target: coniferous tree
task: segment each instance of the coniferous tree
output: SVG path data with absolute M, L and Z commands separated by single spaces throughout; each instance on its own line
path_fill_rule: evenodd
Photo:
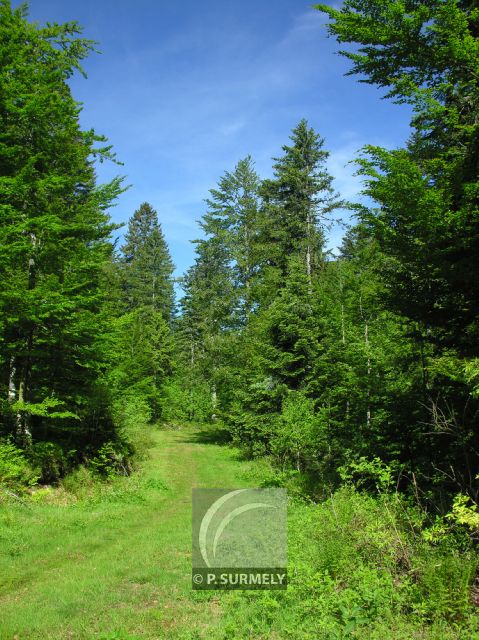
M 259 193 L 260 180 L 254 169 L 252 158 L 248 156 L 238 162 L 233 172 L 227 172 L 220 178 L 217 188 L 210 190 L 210 198 L 206 200 L 208 210 L 200 222 L 201 227 L 207 236 L 215 238 L 215 242 L 221 243 L 225 252 L 225 260 L 231 268 L 231 278 L 234 282 L 236 294 L 236 309 L 240 321 L 244 323 L 251 308 L 254 295 L 252 291 L 257 267 L 257 256 Z
M 359 50 L 345 54 L 353 61 L 352 73 L 360 73 L 367 82 L 386 88 L 390 98 L 413 106 L 412 134 L 405 148 L 391 151 L 377 147 L 367 147 L 360 164 L 368 195 L 380 205 L 374 210 L 360 209 L 361 218 L 386 255 L 381 276 L 385 285 L 384 298 L 386 308 L 403 316 L 421 348 L 422 358 L 422 414 L 417 421 L 417 410 L 409 413 L 415 436 L 407 439 L 412 458 L 422 457 L 421 469 L 427 482 L 432 476 L 439 485 L 438 470 L 443 480 L 460 485 L 477 499 L 478 488 L 474 478 L 479 468 L 479 414 L 477 400 L 477 328 L 479 324 L 478 256 L 479 226 L 477 218 L 478 169 L 478 148 L 477 105 L 479 101 L 477 31 L 478 18 L 475 3 L 447 2 L 409 3 L 347 0 L 339 10 L 319 5 L 331 18 L 330 31 L 340 42 L 360 44 Z
M 313 366 L 320 350 L 321 332 L 316 313 L 313 294 L 324 262 L 324 218 L 341 204 L 332 188 L 332 178 L 324 167 L 328 154 L 323 148 L 323 140 L 302 120 L 292 132 L 292 145 L 284 145 L 284 156 L 274 161 L 275 178 L 263 182 L 261 189 L 263 200 L 257 225 L 260 229 L 256 239 L 258 262 L 255 278 L 257 301 L 254 317 L 244 333 L 243 340 L 249 342 L 249 359 L 241 361 L 243 370 L 239 378 L 242 382 L 237 391 L 234 413 L 235 435 L 244 442 L 255 440 L 257 446 L 271 447 L 277 425 L 277 418 L 290 394 L 297 392 L 308 394 L 313 375 Z
M 124 274 L 125 286 L 128 308 L 133 309 L 143 306 L 152 307 L 155 311 L 159 311 L 166 322 L 170 324 L 174 310 L 174 286 L 172 277 L 174 268 L 166 241 L 159 223 L 156 211 L 147 203 L 143 203 L 130 219 L 125 237 L 125 244 L 120 248 L 124 258 Z
M 210 415 L 226 410 L 235 382 L 235 345 L 241 327 L 245 324 L 252 307 L 254 297 L 252 291 L 256 269 L 255 256 L 257 232 L 258 191 L 259 181 L 250 156 L 238 162 L 233 172 L 226 172 L 220 179 L 217 188 L 210 190 L 210 198 L 206 200 L 208 209 L 200 223 L 207 238 L 196 241 L 196 260 L 183 281 L 184 296 L 181 302 L 182 312 L 178 325 L 178 333 L 182 347 L 182 360 L 189 363 L 189 392 L 192 397 L 200 379 L 208 386 L 210 397 Z
M 191 381 L 194 388 L 196 381 L 201 379 L 206 382 L 210 390 L 211 410 L 213 414 L 217 410 L 219 385 L 221 386 L 222 355 L 223 335 L 235 325 L 236 321 L 235 307 L 236 303 L 236 296 L 232 274 L 232 270 L 225 245 L 220 238 L 214 236 L 208 239 L 197 241 L 197 257 L 195 263 L 188 272 L 184 280 L 183 286 L 185 294 L 181 301 L 182 315 L 179 325 L 184 351 L 184 360 L 189 361 Z
M 151 235 L 154 229 L 158 228 L 158 217 L 156 212 L 149 203 L 145 202 L 140 205 L 128 222 L 128 230 L 125 236 L 125 241 L 121 248 L 124 260 L 128 265 L 134 260 L 138 253 L 140 248 L 147 240 Z
M 40 436 L 70 438 L 76 433 L 89 440 L 85 424 L 90 408 L 92 391 L 102 364 L 99 358 L 98 340 L 101 336 L 101 296 L 100 285 L 102 264 L 111 257 L 110 234 L 113 228 L 105 211 L 121 190 L 119 178 L 104 186 L 96 186 L 93 162 L 94 157 L 110 157 L 109 148 L 97 147 L 104 140 L 91 131 L 82 131 L 78 121 L 80 107 L 71 96 L 68 80 L 92 48 L 92 42 L 79 37 L 80 29 L 76 23 L 42 27 L 28 23 L 25 6 L 13 11 L 7 0 L 0 2 L 0 54 L 2 61 L 0 76 L 0 182 L 2 218 L 0 228 L 0 275 L 2 282 L 0 293 L 1 334 L 0 347 L 0 382 L 3 399 L 1 412 L 4 432 L 15 429 L 18 441 L 24 445 Z
M 329 153 L 323 149 L 324 140 L 303 119 L 293 130 L 291 136 L 292 145 L 283 145 L 284 156 L 275 159 L 274 169 L 275 177 L 271 180 L 264 180 L 261 191 L 264 201 L 263 259 L 267 264 L 278 268 L 282 276 L 286 275 L 289 256 L 296 254 L 302 257 L 310 288 L 311 289 L 313 277 L 323 259 L 324 225 L 328 215 L 341 204 L 332 187 L 332 178 L 327 171 L 326 163 Z
M 109 380 L 116 394 L 129 396 L 131 402 L 148 402 L 154 417 L 160 417 L 163 387 L 172 373 L 173 345 L 171 331 L 174 309 L 173 263 L 155 211 L 148 203 L 143 203 L 129 221 L 124 244 L 121 248 L 122 257 L 117 264 L 122 284 L 123 310 L 114 321 L 112 327 Z

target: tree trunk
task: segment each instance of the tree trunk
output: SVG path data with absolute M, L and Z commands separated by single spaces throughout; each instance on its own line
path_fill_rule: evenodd
M 217 394 L 216 384 L 213 384 L 211 394 L 212 410 L 213 408 L 212 416 L 212 420 L 216 420 Z
M 9 378 L 8 389 L 8 399 L 9 403 L 13 403 L 16 399 L 16 395 L 15 376 L 16 372 L 15 363 L 15 359 L 13 355 L 10 360 Z
M 28 388 L 31 369 L 31 354 L 33 343 L 33 327 L 29 332 L 26 343 L 26 352 L 22 360 L 20 370 L 20 374 L 18 386 L 18 395 L 17 400 L 20 405 L 27 401 Z M 31 447 L 32 439 L 29 423 L 29 417 L 27 412 L 19 406 L 16 415 L 16 437 L 18 442 L 22 447 L 27 449 Z
M 344 290 L 343 281 L 340 277 L 339 285 L 341 298 L 341 342 L 344 348 L 346 346 L 346 341 L 345 320 L 344 295 Z M 346 400 L 345 414 L 346 422 L 349 418 L 350 410 L 350 401 L 348 397 Z
M 306 262 L 306 271 L 308 282 L 308 292 L 311 297 L 312 294 L 312 246 L 311 248 L 312 241 L 311 237 L 312 227 L 311 212 L 312 211 L 308 210 L 307 219 L 307 239 Z
M 371 396 L 370 388 L 371 366 L 371 362 L 369 352 L 369 346 L 368 325 L 365 321 L 365 342 L 367 353 L 367 404 L 366 421 L 369 428 L 371 421 L 371 417 L 370 394 Z
M 366 417 L 366 423 L 369 428 L 371 421 L 371 409 L 370 402 L 371 392 L 370 388 L 371 384 L 371 376 L 372 368 L 370 355 L 369 350 L 369 331 L 368 322 L 365 317 L 363 308 L 362 303 L 362 296 L 360 296 L 360 311 L 364 324 L 364 338 L 366 350 L 367 358 L 367 376 L 366 381 L 367 385 L 366 398 L 367 396 Z

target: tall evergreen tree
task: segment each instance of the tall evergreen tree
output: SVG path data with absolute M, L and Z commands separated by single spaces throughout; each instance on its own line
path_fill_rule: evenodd
M 189 367 L 190 396 L 200 379 L 210 390 L 210 414 L 225 409 L 234 381 L 235 355 L 233 347 L 240 329 L 245 324 L 253 304 L 252 288 L 256 271 L 255 255 L 257 235 L 257 221 L 259 180 L 249 156 L 238 163 L 232 172 L 227 172 L 220 178 L 217 188 L 210 190 L 210 198 L 205 201 L 208 208 L 200 223 L 207 238 L 196 241 L 196 260 L 183 281 L 184 296 L 181 302 L 182 313 L 178 325 L 183 360 Z
M 329 153 L 323 149 L 324 141 L 303 119 L 293 130 L 290 137 L 293 144 L 283 146 L 284 156 L 274 159 L 274 179 L 264 181 L 261 190 L 264 201 L 264 260 L 268 264 L 279 268 L 283 277 L 287 272 L 288 257 L 294 254 L 301 255 L 311 290 L 313 275 L 323 260 L 324 225 L 328 215 L 341 204 L 332 187 L 332 176 L 327 172 L 326 163 Z
M 237 300 L 237 311 L 241 322 L 245 322 L 253 301 L 252 289 L 257 268 L 257 256 L 259 193 L 260 180 L 254 169 L 252 158 L 248 156 L 238 162 L 233 172 L 227 172 L 220 178 L 217 188 L 210 190 L 210 198 L 206 200 L 208 210 L 200 222 L 201 227 L 207 236 L 215 238 L 215 242 L 222 244 L 225 252 L 225 260 L 231 268 L 231 278 L 234 282 Z
M 118 265 L 123 285 L 123 311 L 113 324 L 111 356 L 110 360 L 112 371 L 109 377 L 117 394 L 135 394 L 138 401 L 147 400 L 155 418 L 161 414 L 161 402 L 162 390 L 172 371 L 173 348 L 171 331 L 175 302 L 174 298 L 173 263 L 155 210 L 146 201 L 134 213 L 129 222 L 124 245 L 120 248 L 123 256 Z
M 237 322 L 235 310 L 237 299 L 228 252 L 220 237 L 213 236 L 205 240 L 197 241 L 195 264 L 189 270 L 184 280 L 183 286 L 185 295 L 181 301 L 182 315 L 179 325 L 184 353 L 184 359 L 189 362 L 190 373 L 208 384 L 210 391 L 212 411 L 216 411 L 218 392 L 221 382 L 223 335 L 232 330 Z
M 325 166 L 328 153 L 323 148 L 324 141 L 302 120 L 291 134 L 292 145 L 283 146 L 284 156 L 275 160 L 273 179 L 264 181 L 260 190 L 263 199 L 257 221 L 256 253 L 258 264 L 254 279 L 256 296 L 254 313 L 242 337 L 243 348 L 247 350 L 248 358 L 238 360 L 243 369 L 238 378 L 239 383 L 232 417 L 237 437 L 255 449 L 268 448 L 273 440 L 282 406 L 294 392 L 308 394 L 313 380 L 314 364 L 319 355 L 322 332 L 315 309 L 314 293 L 324 260 L 324 239 L 323 228 L 326 217 L 341 204 L 332 187 L 332 179 Z
M 111 157 L 108 147 L 97 147 L 104 140 L 91 131 L 82 131 L 79 125 L 80 106 L 71 96 L 68 80 L 92 48 L 92 42 L 79 37 L 80 29 L 76 23 L 42 27 L 28 22 L 25 5 L 13 11 L 8 0 L 1 0 L 0 5 L 0 192 L 2 220 L 0 226 L 0 314 L 1 318 L 0 361 L 1 412 L 4 431 L 16 430 L 18 441 L 24 444 L 37 437 L 41 429 L 44 437 L 48 437 L 49 430 L 57 421 L 56 434 L 62 423 L 67 433 L 83 431 L 92 391 L 100 366 L 97 344 L 101 331 L 100 316 L 101 299 L 100 282 L 102 264 L 111 256 L 110 234 L 113 228 L 105 211 L 121 190 L 119 178 L 104 186 L 96 186 L 93 162 L 94 157 Z
M 158 219 L 157 212 L 147 203 L 143 203 L 128 222 L 128 231 L 125 236 L 125 243 L 121 248 L 124 261 L 124 274 L 125 286 L 128 308 L 132 309 L 144 306 L 152 307 L 155 311 L 159 311 L 166 322 L 171 322 L 174 309 L 174 289 L 173 276 L 174 266 Z
M 364 80 L 387 89 L 390 98 L 413 106 L 412 134 L 405 148 L 392 151 L 368 146 L 360 164 L 368 195 L 380 205 L 376 210 L 360 210 L 362 219 L 387 256 L 382 270 L 387 308 L 405 317 L 425 356 L 423 360 L 423 404 L 430 413 L 414 424 L 416 432 L 413 455 L 427 448 L 428 454 L 422 466 L 426 478 L 437 476 L 438 469 L 442 470 L 442 478 L 460 485 L 477 498 L 479 489 L 474 479 L 479 468 L 479 415 L 476 384 L 478 348 L 476 335 L 479 324 L 479 293 L 478 284 L 479 228 L 477 207 L 479 164 L 479 128 L 477 123 L 479 51 L 477 46 L 478 18 L 476 3 L 452 1 L 415 2 L 346 0 L 340 9 L 318 6 L 331 17 L 330 31 L 341 42 L 359 44 L 359 49 L 345 54 L 353 61 L 352 73 L 360 73 Z
M 128 265 L 134 260 L 140 249 L 158 226 L 158 217 L 156 212 L 149 203 L 145 202 L 140 205 L 128 222 L 128 230 L 125 236 L 125 241 L 121 248 L 124 260 Z

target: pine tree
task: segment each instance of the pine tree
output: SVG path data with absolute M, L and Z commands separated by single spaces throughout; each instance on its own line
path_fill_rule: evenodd
M 225 260 L 231 268 L 231 278 L 234 282 L 237 300 L 236 305 L 240 322 L 245 322 L 253 302 L 253 294 L 252 290 L 257 267 L 257 255 L 259 192 L 260 180 L 254 169 L 252 158 L 248 156 L 238 162 L 233 172 L 227 172 L 220 178 L 217 188 L 210 190 L 210 198 L 206 200 L 208 210 L 200 222 L 201 227 L 207 236 L 214 237 L 215 241 L 222 244 L 226 253 Z
M 301 255 L 311 291 L 313 276 L 323 259 L 324 225 L 328 215 L 341 205 L 332 187 L 332 178 L 325 167 L 329 153 L 323 149 L 324 141 L 303 119 L 293 130 L 290 137 L 293 144 L 283 146 L 284 156 L 274 159 L 274 179 L 263 181 L 261 192 L 264 199 L 264 217 L 263 260 L 268 264 L 278 268 L 283 277 L 286 275 L 289 255 Z
M 2 62 L 0 74 L 0 185 L 2 218 L 0 228 L 0 275 L 2 282 L 0 293 L 0 383 L 4 400 L 1 411 L 5 430 L 16 429 L 18 442 L 26 444 L 40 432 L 47 438 L 49 425 L 59 421 L 56 432 L 82 431 L 89 411 L 89 399 L 101 365 L 97 343 L 101 332 L 101 297 L 100 284 L 102 264 L 111 257 L 110 234 L 113 228 L 105 211 L 121 190 L 120 178 L 104 186 L 96 186 L 93 158 L 111 156 L 108 147 L 97 147 L 104 140 L 92 131 L 82 131 L 78 122 L 80 107 L 71 96 L 68 80 L 92 48 L 92 43 L 78 36 L 80 29 L 76 23 L 43 27 L 28 22 L 25 6 L 13 11 L 7 0 L 0 3 L 0 55 Z
M 130 219 L 124 245 L 120 248 L 123 255 L 125 288 L 128 308 L 133 309 L 143 306 L 150 307 L 159 312 L 167 323 L 171 322 L 174 310 L 174 293 L 173 274 L 174 268 L 166 241 L 159 223 L 156 211 L 147 203 L 143 203 Z

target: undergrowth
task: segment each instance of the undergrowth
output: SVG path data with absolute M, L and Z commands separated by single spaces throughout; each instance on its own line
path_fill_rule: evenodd
M 398 494 L 373 496 L 359 492 L 351 486 L 345 486 L 319 504 L 295 498 L 290 500 L 288 529 L 289 585 L 287 591 L 229 592 L 223 596 L 224 614 L 222 628 L 217 630 L 213 638 L 276 638 L 337 640 L 351 638 L 378 640 L 411 640 L 415 638 L 432 640 L 465 639 L 479 639 L 479 615 L 472 600 L 478 555 L 466 531 L 456 532 L 455 536 L 432 543 L 424 535 L 424 514 Z

